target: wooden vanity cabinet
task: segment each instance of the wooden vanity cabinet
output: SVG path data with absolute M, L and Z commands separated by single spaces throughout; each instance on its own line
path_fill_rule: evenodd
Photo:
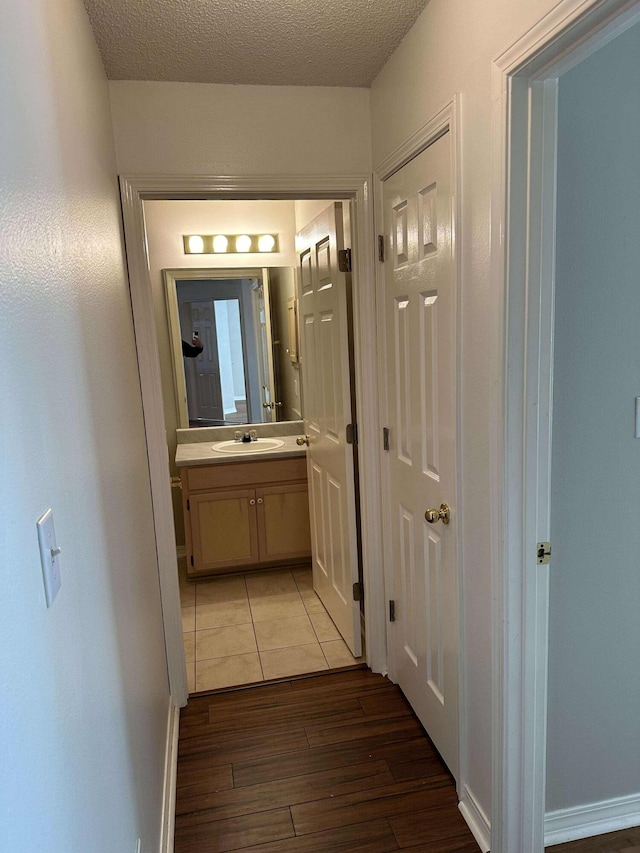
M 187 553 L 187 569 L 190 576 L 211 575 L 250 568 L 306 563 L 311 559 L 311 547 L 306 469 L 306 460 L 303 456 L 293 458 L 186 467 L 182 469 L 183 499 Z

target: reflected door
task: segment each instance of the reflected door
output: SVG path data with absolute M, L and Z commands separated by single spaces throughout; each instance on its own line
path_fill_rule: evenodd
M 205 292 L 216 287 L 214 283 L 204 282 L 198 287 L 204 293 L 201 299 L 194 298 L 191 292 L 195 289 L 191 283 L 179 284 L 179 308 L 182 340 L 190 342 L 194 333 L 198 333 L 203 349 L 196 358 L 184 358 L 186 392 L 189 422 L 194 426 L 205 424 L 246 423 L 251 412 L 247 395 L 247 369 L 245 324 L 243 320 L 241 282 L 228 284 L 226 289 L 237 291 L 239 295 L 211 296 Z
M 450 133 L 446 134 L 384 182 L 385 231 L 389 249 L 385 267 L 385 314 L 390 441 L 389 466 L 390 492 L 388 500 L 397 619 L 389 628 L 393 632 L 397 681 L 455 777 L 458 771 L 458 596 L 456 540 L 456 373 L 455 358 L 456 298 L 452 238 L 451 163 Z M 426 522 L 425 511 L 445 503 L 452 508 L 450 524 Z
M 196 330 L 203 345 L 203 352 L 196 358 L 185 359 L 185 376 L 187 387 L 188 412 L 190 422 L 205 420 L 219 421 L 223 419 L 223 406 L 214 304 L 212 301 L 195 301 L 184 304 L 185 317 L 187 329 L 183 331 L 183 339 L 190 343 L 193 334 Z

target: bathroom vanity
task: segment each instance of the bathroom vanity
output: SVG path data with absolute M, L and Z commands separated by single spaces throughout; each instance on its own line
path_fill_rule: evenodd
M 309 564 L 311 557 L 311 546 L 305 448 L 297 446 L 294 436 L 287 436 L 278 448 L 254 453 L 252 448 L 215 450 L 215 443 L 178 444 L 176 461 L 181 473 L 183 506 L 184 510 L 188 576 L 195 577 L 286 565 Z

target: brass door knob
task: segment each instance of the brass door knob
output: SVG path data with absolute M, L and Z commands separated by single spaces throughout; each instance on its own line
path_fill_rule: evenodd
M 450 508 L 446 503 L 442 503 L 439 509 L 431 508 L 425 512 L 425 518 L 427 522 L 433 524 L 442 519 L 443 524 L 449 524 L 450 520 Z
M 296 444 L 299 446 L 305 446 L 303 445 L 309 446 L 310 442 L 309 441 L 309 437 L 305 435 L 305 436 L 298 437 L 296 440 Z

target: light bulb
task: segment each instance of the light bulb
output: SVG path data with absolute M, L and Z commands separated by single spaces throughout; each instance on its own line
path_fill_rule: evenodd
M 235 247 L 237 252 L 245 253 L 250 252 L 251 248 L 251 237 L 247 235 L 241 235 L 236 238 Z
M 213 249 L 215 253 L 223 253 L 227 252 L 228 246 L 228 240 L 226 236 L 222 235 L 216 235 L 213 239 Z
M 269 234 L 265 234 L 260 236 L 258 242 L 258 247 L 260 252 L 270 252 L 274 250 L 275 244 L 275 237 Z
M 193 235 L 188 238 L 188 242 L 189 252 L 198 254 L 204 252 L 204 242 L 202 237 L 197 235 Z

